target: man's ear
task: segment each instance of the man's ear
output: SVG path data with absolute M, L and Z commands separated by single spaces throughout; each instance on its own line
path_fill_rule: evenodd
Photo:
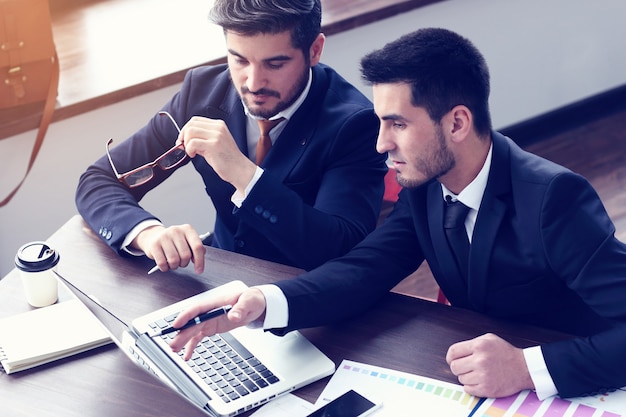
M 453 141 L 460 141 L 467 137 L 473 129 L 473 116 L 470 110 L 465 105 L 457 105 L 446 115 L 448 130 Z
M 313 66 L 317 65 L 320 62 L 325 41 L 325 36 L 322 32 L 316 38 L 311 45 L 309 52 L 310 56 L 310 65 Z

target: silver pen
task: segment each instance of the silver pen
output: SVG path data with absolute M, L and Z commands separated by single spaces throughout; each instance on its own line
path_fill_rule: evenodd
M 230 305 L 226 305 L 201 314 L 198 316 L 190 320 L 182 326 L 178 328 L 170 327 L 165 328 L 150 337 L 156 337 L 171 333 L 175 331 L 183 330 L 224 314 L 231 310 L 232 306 Z

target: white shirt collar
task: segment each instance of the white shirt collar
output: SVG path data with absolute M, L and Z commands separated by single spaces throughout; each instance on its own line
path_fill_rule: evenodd
M 441 183 L 443 198 L 445 199 L 447 195 L 451 196 L 453 200 L 459 200 L 470 209 L 465 220 L 465 227 L 471 244 L 472 241 L 474 228 L 476 221 L 480 204 L 486 188 L 491 164 L 493 141 L 491 144 L 484 164 L 480 171 L 473 181 L 461 191 L 458 196 L 453 193 L 442 184 Z
M 491 164 L 493 143 L 491 143 L 488 153 L 482 168 L 478 174 L 471 183 L 464 188 L 457 196 L 449 190 L 442 184 L 441 185 L 444 200 L 448 194 L 455 200 L 459 200 L 465 205 L 473 210 L 478 211 L 487 183 Z

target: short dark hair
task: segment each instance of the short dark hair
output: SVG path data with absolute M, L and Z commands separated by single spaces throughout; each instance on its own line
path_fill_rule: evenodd
M 472 113 L 476 132 L 480 135 L 487 135 L 491 128 L 491 121 L 488 102 L 490 90 L 489 71 L 483 56 L 469 40 L 449 30 L 437 28 L 428 28 L 415 31 L 387 44 L 383 48 L 370 53 L 361 59 L 361 71 L 363 79 L 370 84 L 392 83 L 403 82 L 410 84 L 412 89 L 412 105 L 425 108 L 432 120 L 438 123 L 444 115 L 457 105 L 465 105 Z
M 321 19 L 322 13 L 320 0 L 216 0 L 210 12 L 209 17 L 212 22 L 222 27 L 225 31 L 229 31 L 246 36 L 261 34 L 275 34 L 290 31 L 294 48 L 301 49 L 306 56 L 311 45 L 321 31 Z

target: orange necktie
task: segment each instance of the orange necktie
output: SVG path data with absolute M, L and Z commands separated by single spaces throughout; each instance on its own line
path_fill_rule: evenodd
M 281 118 L 273 120 L 257 120 L 260 130 L 260 136 L 259 140 L 257 144 L 256 155 L 256 164 L 260 166 L 272 146 L 272 143 L 270 138 L 269 133 L 274 127 L 284 120 L 284 118 Z

